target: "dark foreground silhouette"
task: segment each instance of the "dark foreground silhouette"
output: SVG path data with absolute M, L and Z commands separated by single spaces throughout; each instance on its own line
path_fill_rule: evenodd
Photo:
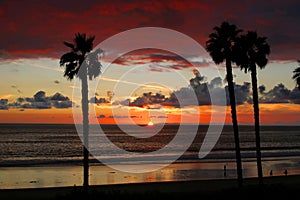
M 243 188 L 239 188 L 235 179 L 190 181 L 174 182 L 146 183 L 126 184 L 94 186 L 90 186 L 89 199 L 101 199 L 105 200 L 110 199 L 180 199 L 225 199 L 229 197 L 232 199 L 249 199 L 262 198 L 266 197 L 268 199 L 281 199 L 298 194 L 300 187 L 300 175 L 295 176 L 266 177 L 263 186 L 257 184 L 257 178 L 244 179 L 244 183 Z M 78 187 L 70 187 L 35 189 L 26 189 L 0 190 L 0 199 L 50 199 L 54 200 L 63 199 L 87 199 L 82 186 Z

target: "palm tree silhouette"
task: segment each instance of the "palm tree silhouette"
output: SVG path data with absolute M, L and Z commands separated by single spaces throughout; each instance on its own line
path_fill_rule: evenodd
M 206 43 L 206 49 L 209 53 L 215 63 L 218 64 L 226 62 L 226 73 L 227 73 L 226 77 L 228 84 L 228 88 L 231 107 L 231 112 L 233 127 L 235 144 L 236 160 L 237 168 L 238 184 L 241 188 L 243 183 L 242 170 L 242 164 L 240 150 L 239 138 L 238 125 L 236 113 L 236 106 L 233 80 L 232 69 L 231 63 L 235 60 L 234 55 L 232 51 L 234 44 L 237 38 L 242 30 L 238 29 L 235 25 L 232 25 L 227 22 L 223 22 L 219 27 L 213 27 L 214 32 L 209 35 L 209 39 Z
M 81 81 L 82 103 L 83 125 L 83 136 L 84 144 L 83 148 L 84 164 L 84 179 L 83 184 L 85 192 L 88 192 L 89 184 L 89 150 L 88 152 L 89 144 L 88 138 L 89 132 L 89 125 L 88 112 L 89 108 L 88 101 L 88 83 L 87 76 L 91 80 L 96 77 L 101 73 L 101 64 L 99 61 L 99 57 L 103 51 L 100 48 L 92 52 L 93 46 L 94 36 L 88 37 L 87 38 L 86 34 L 76 33 L 73 43 L 65 42 L 63 43 L 72 50 L 71 51 L 61 56 L 60 61 L 60 66 L 65 68 L 64 75 L 68 80 L 72 80 L 76 75 Z
M 236 44 L 234 48 L 236 53 L 236 63 L 240 68 L 246 72 L 251 71 L 252 88 L 253 98 L 254 117 L 255 123 L 256 148 L 257 166 L 259 184 L 263 185 L 263 176 L 261 158 L 260 135 L 259 109 L 258 95 L 257 78 L 257 74 L 256 65 L 261 69 L 265 67 L 268 62 L 268 58 L 267 57 L 270 53 L 270 47 L 266 40 L 266 37 L 259 37 L 255 31 L 248 31 L 245 35 L 241 35 Z
M 300 91 L 300 67 L 296 68 L 293 72 L 293 77 L 292 77 L 296 82 L 298 88 Z M 298 64 L 300 65 L 300 60 L 298 60 Z

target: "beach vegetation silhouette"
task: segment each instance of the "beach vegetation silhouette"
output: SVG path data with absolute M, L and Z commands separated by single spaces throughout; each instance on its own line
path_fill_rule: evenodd
M 263 183 L 263 174 L 261 157 L 260 132 L 259 107 L 258 95 L 257 76 L 257 66 L 261 69 L 265 68 L 268 62 L 268 56 L 270 53 L 270 46 L 267 41 L 267 38 L 258 36 L 257 32 L 253 31 L 248 31 L 247 33 L 242 35 L 238 38 L 234 47 L 234 52 L 236 53 L 235 57 L 235 61 L 238 66 L 246 73 L 250 71 L 251 76 L 252 88 L 252 96 L 254 113 L 255 135 L 256 149 L 257 167 L 259 183 L 261 186 Z
M 63 42 L 65 46 L 69 47 L 70 51 L 62 55 L 60 59 L 60 66 L 65 68 L 64 75 L 68 80 L 72 80 L 77 76 L 81 81 L 81 87 L 82 101 L 81 101 L 83 120 L 83 140 L 84 145 L 83 150 L 83 155 L 84 159 L 83 164 L 84 171 L 83 176 L 83 181 L 84 191 L 87 192 L 89 187 L 89 150 L 88 152 L 89 143 L 88 139 L 89 135 L 89 123 L 88 112 L 89 108 L 88 87 L 88 78 L 91 80 L 99 75 L 100 75 L 102 66 L 99 60 L 103 52 L 102 49 L 97 49 L 93 51 L 93 43 L 96 36 L 87 37 L 86 33 L 76 33 L 72 43 L 67 42 Z
M 235 24 L 230 24 L 224 20 L 220 26 L 213 27 L 213 32 L 209 35 L 209 39 L 206 42 L 206 49 L 209 53 L 215 63 L 218 65 L 224 62 L 226 63 L 226 80 L 227 78 L 229 96 L 231 108 L 231 114 L 233 127 L 236 157 L 237 173 L 238 183 L 241 188 L 243 183 L 242 170 L 242 163 L 241 158 L 239 137 L 238 124 L 236 110 L 236 100 L 235 96 L 232 69 L 232 64 L 235 60 L 233 50 L 233 48 L 242 30 L 237 28 Z

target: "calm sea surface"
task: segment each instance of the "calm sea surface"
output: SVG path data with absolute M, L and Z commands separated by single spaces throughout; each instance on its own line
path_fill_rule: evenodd
M 0 126 L 0 167 L 6 166 L 20 166 L 62 164 L 80 164 L 82 160 L 82 143 L 74 125 L 64 125 L 2 124 Z M 132 156 L 132 152 L 141 153 L 137 156 L 143 157 L 143 153 L 153 152 L 166 146 L 174 137 L 178 130 L 178 126 L 174 125 L 165 125 L 156 135 L 146 138 L 140 138 L 133 136 L 140 133 L 127 134 L 114 125 L 106 125 L 101 126 L 104 131 L 107 138 L 116 146 L 127 151 L 128 155 L 120 154 L 112 152 L 109 149 L 105 152 L 106 143 L 101 143 L 101 138 L 97 140 L 99 149 L 101 147 L 101 159 L 110 159 L 112 156 L 119 164 L 126 161 L 126 157 Z M 294 126 L 261 126 L 261 143 L 263 159 L 283 158 L 294 157 L 300 157 L 300 127 Z M 206 161 L 222 162 L 225 160 L 231 160 L 235 158 L 233 134 L 231 126 L 225 126 L 216 144 L 210 153 L 202 160 Z M 240 126 L 240 145 L 242 149 L 242 156 L 244 161 L 250 160 L 255 158 L 255 139 L 253 127 L 249 126 Z M 193 142 L 187 150 L 176 162 L 189 162 L 199 160 L 197 156 L 201 145 L 206 134 L 208 126 L 199 126 L 197 134 Z M 165 153 L 162 160 L 161 155 L 157 155 L 157 163 L 166 161 L 172 157 L 171 153 Z M 91 162 L 96 165 L 101 163 L 96 159 L 91 156 Z M 190 134 L 187 127 L 185 134 Z

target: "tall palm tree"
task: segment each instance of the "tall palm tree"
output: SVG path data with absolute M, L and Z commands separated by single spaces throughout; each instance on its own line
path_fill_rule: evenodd
M 300 91 L 300 67 L 296 68 L 293 72 L 294 73 L 292 78 L 295 80 L 298 88 Z M 298 64 L 300 65 L 300 60 L 298 60 Z
M 235 145 L 236 158 L 237 170 L 238 184 L 241 188 L 243 183 L 242 170 L 242 164 L 240 151 L 239 136 L 238 125 L 236 113 L 236 103 L 235 98 L 233 78 L 232 71 L 232 67 L 231 65 L 234 60 L 233 47 L 237 38 L 242 30 L 238 29 L 235 25 L 230 24 L 227 22 L 223 22 L 219 27 L 213 27 L 214 32 L 209 35 L 209 39 L 206 43 L 206 49 L 210 54 L 213 60 L 216 64 L 220 64 L 226 61 L 226 73 L 227 73 L 226 77 L 228 84 L 228 88 L 231 107 L 231 113 L 233 126 Z
M 92 52 L 93 46 L 94 36 L 88 37 L 87 38 L 86 34 L 76 33 L 73 43 L 65 42 L 63 44 L 70 48 L 70 52 L 66 53 L 60 57 L 60 66 L 65 68 L 64 75 L 68 80 L 72 80 L 75 76 L 79 77 L 81 81 L 82 103 L 83 125 L 83 136 L 84 140 L 83 153 L 84 158 L 83 162 L 84 174 L 84 182 L 83 180 L 84 191 L 88 192 L 89 184 L 89 153 L 88 149 L 89 145 L 88 137 L 89 133 L 89 125 L 88 112 L 89 108 L 88 101 L 88 81 L 87 76 L 91 80 L 96 77 L 101 73 L 101 64 L 99 61 L 99 57 L 103 50 L 99 49 Z
M 236 52 L 236 64 L 240 66 L 245 72 L 251 71 L 252 88 L 253 98 L 254 117 L 255 123 L 256 148 L 257 166 L 259 184 L 263 185 L 263 176 L 261 158 L 260 135 L 259 109 L 258 95 L 257 80 L 257 74 L 256 65 L 261 69 L 265 67 L 268 62 L 268 58 L 267 58 L 270 53 L 270 47 L 266 40 L 266 37 L 259 37 L 255 31 L 249 31 L 244 35 L 240 36 L 236 44 L 234 52 Z

